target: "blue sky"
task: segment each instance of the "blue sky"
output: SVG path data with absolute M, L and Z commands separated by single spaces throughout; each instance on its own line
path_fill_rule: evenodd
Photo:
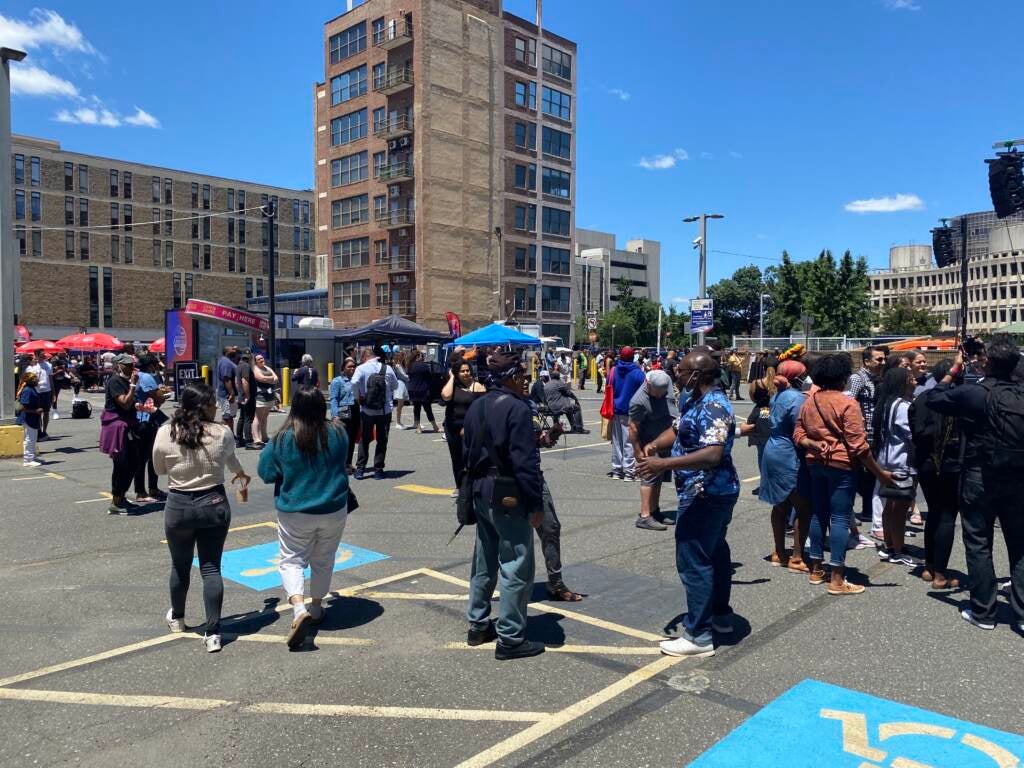
M 1017 95 L 1024 63 L 1013 63 L 1012 40 L 1001 36 L 1016 4 L 991 0 L 734 0 L 546 0 L 544 26 L 579 42 L 577 225 L 647 239 L 662 241 L 662 300 L 666 303 L 696 294 L 695 227 L 680 220 L 703 210 L 726 214 L 709 231 L 709 282 L 748 263 L 768 267 L 785 247 L 797 259 L 812 258 L 824 247 L 866 255 L 873 267 L 885 266 L 889 245 L 929 241 L 929 230 L 942 215 L 991 208 L 984 161 L 994 140 L 1024 136 L 1024 107 Z M 57 139 L 69 149 L 287 186 L 312 187 L 312 83 L 322 76 L 321 23 L 345 10 L 343 1 L 268 2 L 86 3 L 7 0 L 0 14 L 0 43 L 27 45 L 30 55 L 15 78 L 13 130 Z M 534 0 L 505 0 L 506 10 L 532 19 Z

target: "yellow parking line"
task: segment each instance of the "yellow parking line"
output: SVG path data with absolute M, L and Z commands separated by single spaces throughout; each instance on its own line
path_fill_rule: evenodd
M 541 454 L 556 452 L 569 451 L 579 449 L 595 447 L 606 445 L 611 445 L 607 440 L 595 443 L 582 445 L 576 445 L 565 447 L 557 447 L 540 451 Z
M 622 646 L 592 645 L 571 645 L 553 646 L 547 645 L 544 651 L 554 653 L 587 654 L 622 655 L 660 655 L 660 648 L 656 646 L 638 646 L 634 647 Z M 459 650 L 492 650 L 496 647 L 494 642 L 489 643 L 478 646 L 469 646 L 465 643 L 453 642 L 446 645 L 446 649 Z
M 370 646 L 375 644 L 375 640 L 361 638 L 339 637 L 325 636 L 318 633 L 314 641 L 316 645 L 360 646 Z M 285 645 L 286 635 L 254 634 L 233 636 L 226 634 L 225 639 L 249 642 L 256 642 Z
M 169 642 L 187 636 L 183 634 L 165 634 L 150 639 L 127 645 L 89 656 L 6 678 L 0 679 L 0 687 L 9 685 L 71 669 L 119 656 L 149 647 Z
M 635 671 L 598 692 L 538 722 L 459 764 L 456 768 L 484 768 L 577 719 L 681 661 L 683 658 L 665 656 Z
M 756 481 L 760 479 L 760 475 L 749 478 L 744 479 L 740 482 L 744 483 Z
M 412 484 L 394 486 L 395 489 L 409 492 L 427 495 L 450 496 L 454 489 L 450 488 L 443 488 Z
M 479 721 L 528 722 L 537 722 L 549 717 L 549 713 L 518 711 L 395 707 L 346 705 L 283 703 L 266 702 L 243 706 L 241 711 L 272 714 L 282 714 L 380 718 Z
M 468 600 L 468 594 L 432 593 L 418 593 L 384 592 L 367 591 L 359 593 L 361 597 L 381 599 L 427 600 L 442 600 L 463 601 Z
M 127 707 L 177 709 L 196 710 L 212 710 L 231 704 L 229 700 L 190 698 L 169 696 L 102 694 L 79 692 L 31 689 L 20 689 L 0 688 L 0 699 L 42 701 L 53 703 Z

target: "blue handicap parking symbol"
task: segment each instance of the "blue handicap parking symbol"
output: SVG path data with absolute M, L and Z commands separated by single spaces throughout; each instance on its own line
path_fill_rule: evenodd
M 278 573 L 279 543 L 275 541 L 234 550 L 225 551 L 222 558 L 221 572 L 224 577 L 250 588 L 259 591 L 281 587 L 281 581 Z M 349 569 L 388 558 L 387 555 L 342 542 L 337 551 L 333 571 L 337 571 Z M 306 567 L 305 575 L 308 580 L 310 573 L 310 569 Z M 194 559 L 193 565 L 198 567 L 198 559 Z
M 817 764 L 840 768 L 1018 768 L 1024 755 L 1024 737 L 813 680 L 805 680 L 770 703 L 691 764 L 691 768 L 749 768 L 753 766 L 779 766 L 793 763 L 794 747 Z

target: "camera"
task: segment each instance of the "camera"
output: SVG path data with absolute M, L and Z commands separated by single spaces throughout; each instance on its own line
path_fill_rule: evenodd
M 984 343 L 977 338 L 972 336 L 966 336 L 962 342 L 962 346 L 965 356 L 974 357 L 985 353 L 985 349 Z

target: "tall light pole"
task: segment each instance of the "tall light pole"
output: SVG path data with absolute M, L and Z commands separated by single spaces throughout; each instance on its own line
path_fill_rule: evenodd
M 613 323 L 612 326 L 611 345 L 613 353 L 615 349 L 615 334 L 616 324 Z
M 26 57 L 26 52 L 0 46 L 0 423 L 10 421 L 14 416 L 15 387 L 12 355 L 10 346 L 14 338 L 14 320 L 20 298 L 17 293 L 20 282 L 18 275 L 20 268 L 19 256 L 15 248 L 12 220 L 12 202 L 10 72 L 9 61 L 22 61 Z
M 684 217 L 683 222 L 690 223 L 700 221 L 699 275 L 699 299 L 706 299 L 706 263 L 707 247 L 706 224 L 707 219 L 723 219 L 724 215 L 712 213 L 702 213 L 698 216 Z M 698 345 L 704 345 L 704 332 L 698 334 Z
M 762 293 L 760 297 L 759 332 L 759 351 L 763 351 L 764 347 L 764 330 L 763 326 L 764 318 L 764 301 L 766 298 L 771 299 L 771 295 Z

